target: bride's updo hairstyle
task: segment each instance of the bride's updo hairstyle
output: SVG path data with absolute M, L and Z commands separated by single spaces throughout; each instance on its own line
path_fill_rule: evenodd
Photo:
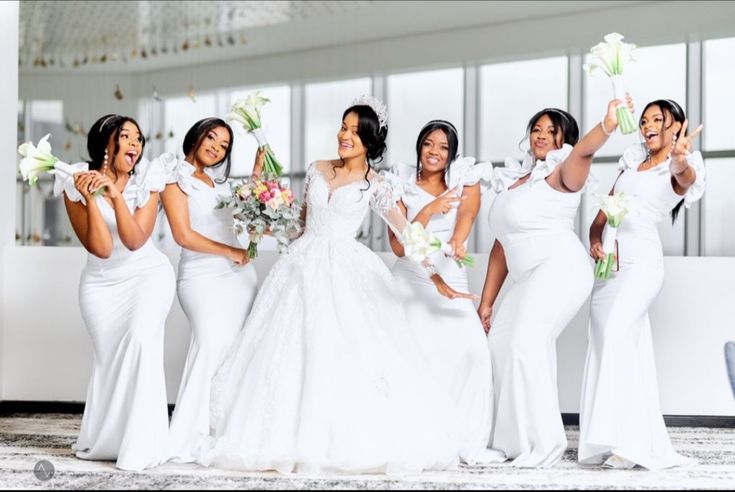
M 355 113 L 358 117 L 358 135 L 367 151 L 368 165 L 381 162 L 384 154 L 387 148 L 386 141 L 388 130 L 387 125 L 380 129 L 379 117 L 370 106 L 364 105 L 354 105 L 345 110 L 343 114 L 343 121 L 349 113 Z
M 370 172 L 373 164 L 380 163 L 383 159 L 383 155 L 387 149 L 386 140 L 388 132 L 388 128 L 386 124 L 381 128 L 378 116 L 374 110 L 368 105 L 353 105 L 345 110 L 342 117 L 343 121 L 349 113 L 355 113 L 358 118 L 358 128 L 357 133 L 363 145 L 367 151 L 367 162 L 368 168 L 365 175 L 365 180 L 368 181 L 368 190 L 370 186 L 368 178 Z

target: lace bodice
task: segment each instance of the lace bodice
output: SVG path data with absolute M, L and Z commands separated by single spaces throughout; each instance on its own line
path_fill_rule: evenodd
M 398 211 L 396 203 L 400 198 L 400 193 L 394 186 L 392 181 L 372 171 L 368 175 L 367 179 L 356 180 L 330 188 L 329 177 L 324 174 L 330 171 L 328 163 L 311 163 L 307 171 L 304 200 L 307 205 L 307 213 L 304 234 L 325 235 L 337 238 L 354 238 L 366 215 L 370 209 L 374 210 L 392 227 L 397 229 L 399 234 L 405 226 L 405 217 L 402 222 L 392 212 Z

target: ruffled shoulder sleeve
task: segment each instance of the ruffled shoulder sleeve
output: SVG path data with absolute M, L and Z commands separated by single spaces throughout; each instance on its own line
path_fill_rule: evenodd
M 521 161 L 512 157 L 506 157 L 503 167 L 494 167 L 492 173 L 490 180 L 491 188 L 497 193 L 508 190 L 517 180 L 529 174 L 533 168 L 534 164 L 533 158 L 530 153 L 526 153 Z
M 688 208 L 703 196 L 706 185 L 706 180 L 705 167 L 701 153 L 698 151 L 694 151 L 687 156 L 687 162 L 694 170 L 696 175 L 694 183 L 689 188 L 684 197 L 685 206 Z
M 166 153 L 161 156 L 150 161 L 144 158 L 136 165 L 134 173 L 127 185 L 123 193 L 126 201 L 132 201 L 135 208 L 140 208 L 146 205 L 152 192 L 160 192 L 165 188 L 167 175 L 166 166 L 171 166 L 171 160 L 176 158 L 172 153 Z
M 457 187 L 471 186 L 480 183 L 482 193 L 490 189 L 493 178 L 494 170 L 491 162 L 476 162 L 475 158 L 471 157 L 462 157 L 453 162 L 447 175 L 446 183 L 449 189 Z
M 185 194 L 190 195 L 196 186 L 196 179 L 192 177 L 195 170 L 193 165 L 182 159 L 177 159 L 170 153 L 166 153 L 159 158 L 164 168 L 166 175 L 166 183 L 171 184 L 175 183 Z
M 53 192 L 55 196 L 59 196 L 64 192 L 71 202 L 80 202 L 80 201 L 86 205 L 86 202 L 80 192 L 75 188 L 74 183 L 73 174 L 69 174 L 58 170 L 54 170 L 53 173 L 55 175 Z M 85 161 L 69 165 L 77 172 L 85 172 L 89 170 L 89 164 Z
M 618 167 L 618 171 L 633 170 L 637 170 L 639 165 L 647 158 L 647 153 L 644 145 L 642 143 L 632 145 L 625 150 L 619 161 Z
M 548 177 L 559 165 L 565 161 L 573 149 L 572 145 L 564 144 L 562 148 L 548 152 L 545 160 L 537 162 L 531 173 L 530 181 L 533 184 Z
M 404 163 L 399 163 L 392 166 L 389 172 L 393 176 L 386 179 L 396 181 L 393 185 L 396 189 L 396 193 L 400 195 L 400 198 L 406 206 L 411 206 L 412 202 L 419 197 L 419 189 L 416 183 L 416 166 Z

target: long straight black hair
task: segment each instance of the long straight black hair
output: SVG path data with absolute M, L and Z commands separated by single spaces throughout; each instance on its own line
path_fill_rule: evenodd
M 185 136 L 182 147 L 184 155 L 187 156 L 191 153 L 196 153 L 210 131 L 220 127 L 225 128 L 229 134 L 230 142 L 226 150 L 223 159 L 211 167 L 218 170 L 225 162 L 224 170 L 219 178 L 215 179 L 215 183 L 222 184 L 228 180 L 231 169 L 231 154 L 234 143 L 234 136 L 232 128 L 223 119 L 211 117 L 203 119 L 194 124 L 188 131 Z
M 89 131 L 87 139 L 87 148 L 90 158 L 88 162 L 90 170 L 100 170 L 104 163 L 105 152 L 111 135 L 114 141 L 114 148 L 112 156 L 108 156 L 108 161 L 113 164 L 116 157 L 120 150 L 119 137 L 124 123 L 130 122 L 136 126 L 140 135 L 141 147 L 141 151 L 138 158 L 129 174 L 134 174 L 135 168 L 142 158 L 145 145 L 145 138 L 138 124 L 133 118 L 116 114 L 108 114 L 98 119 L 92 126 Z
M 660 99 L 648 103 L 644 108 L 639 119 L 639 128 L 641 128 L 643 116 L 648 109 L 653 106 L 657 106 L 663 113 L 664 119 L 663 129 L 667 130 L 673 126 L 675 122 L 684 123 L 686 116 L 682 107 L 674 101 L 669 99 Z M 671 211 L 672 225 L 674 224 L 679 214 L 685 199 L 681 199 Z M 682 126 L 676 134 L 676 138 L 680 137 Z M 670 120 L 667 126 L 667 119 Z
M 459 139 L 457 129 L 451 122 L 444 120 L 430 120 L 420 131 L 416 143 L 417 162 L 416 167 L 416 176 L 418 180 L 420 164 L 421 149 L 429 134 L 436 130 L 442 130 L 446 137 L 448 144 L 448 153 L 447 164 L 445 170 L 445 176 L 449 176 L 451 164 L 455 161 L 458 156 Z

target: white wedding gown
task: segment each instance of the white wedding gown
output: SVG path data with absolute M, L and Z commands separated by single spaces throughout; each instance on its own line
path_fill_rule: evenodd
M 414 336 L 430 363 L 436 383 L 436 391 L 445 393 L 450 398 L 461 442 L 461 459 L 466 462 L 488 461 L 490 453 L 487 449 L 493 416 L 492 405 L 492 372 L 487 339 L 473 302 L 468 299 L 451 300 L 440 295 L 421 267 L 404 256 L 398 259 L 391 270 L 397 280 L 409 323 L 414 331 Z M 493 169 L 491 163 L 474 164 L 474 159 L 465 157 L 453 162 L 445 178 L 447 190 L 457 187 L 457 194 L 461 196 L 463 187 L 475 185 L 485 176 L 492 177 Z M 407 210 L 407 218 L 412 222 L 422 208 L 437 198 L 417 185 L 415 166 L 400 166 L 396 168 L 404 183 L 402 201 Z M 468 272 L 440 251 L 430 256 L 441 276 L 454 290 L 469 292 Z M 425 226 L 435 236 L 445 243 L 451 238 L 457 223 L 457 208 L 453 207 L 448 213 L 434 215 Z
M 165 449 L 168 432 L 168 417 L 164 371 L 164 333 L 165 321 L 173 301 L 175 284 L 173 269 L 167 257 L 157 249 L 150 238 L 138 250 L 132 251 L 126 248 L 119 237 L 114 208 L 100 195 L 95 200 L 112 237 L 113 249 L 110 257 L 105 259 L 89 254 L 79 285 L 79 298 L 81 313 L 92 342 L 94 362 L 78 439 L 73 447 L 77 457 L 90 460 L 115 460 L 118 468 L 137 471 L 157 465 L 165 458 Z M 136 170 L 123 191 L 123 196 L 131 213 L 148 203 L 151 192 L 160 192 L 165 185 L 165 173 L 159 164 L 144 160 L 136 165 Z M 82 195 L 75 189 L 72 177 L 59 172 L 56 176 L 55 195 L 65 194 L 72 201 L 85 203 Z M 79 171 L 88 170 L 87 162 L 72 165 Z
M 174 412 L 171 421 L 167 456 L 178 462 L 194 461 L 193 450 L 200 440 L 208 435 L 211 380 L 244 324 L 253 302 L 257 289 L 257 275 L 251 262 L 244 266 L 234 265 L 227 257 L 182 249 L 177 282 L 178 298 L 191 326 L 192 335 Z M 232 210 L 228 208 L 216 208 L 220 200 L 231 195 L 230 185 L 214 182 L 213 188 L 193 176 L 194 166 L 182 159 L 176 159 L 172 153 L 166 153 L 160 158 L 168 172 L 167 182 L 176 184 L 181 191 L 187 195 L 188 215 L 192 229 L 208 239 L 240 248 L 233 227 Z
M 200 464 L 240 470 L 276 470 L 283 473 L 347 472 L 358 473 L 401 473 L 455 467 L 458 463 L 458 445 L 448 417 L 448 404 L 432 390 L 429 372 L 407 328 L 404 312 L 396 297 L 394 279 L 380 258 L 353 238 L 371 207 L 400 232 L 407 223 L 397 206 L 390 182 L 371 172 L 370 181 L 361 180 L 330 189 L 324 173 L 330 173 L 329 163 L 314 163 L 307 170 L 305 199 L 307 206 L 305 230 L 273 267 L 257 296 L 249 319 L 213 383 L 212 438 L 203 442 Z

